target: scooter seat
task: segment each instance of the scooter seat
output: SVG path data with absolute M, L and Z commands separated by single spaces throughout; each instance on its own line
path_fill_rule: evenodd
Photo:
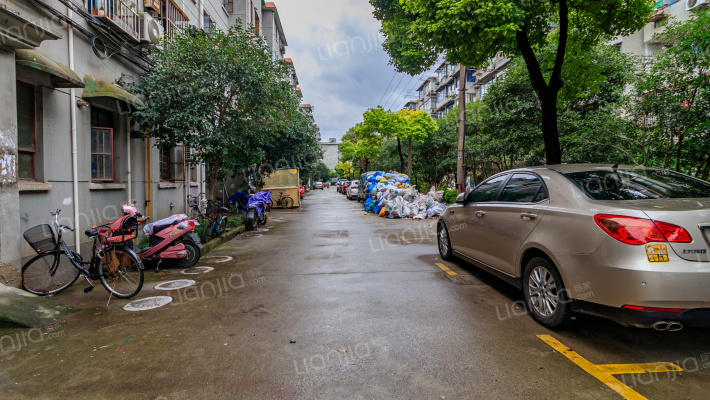
M 169 223 L 168 224 L 158 225 L 153 226 L 153 235 L 154 235 L 169 227 L 173 225 L 174 224 Z

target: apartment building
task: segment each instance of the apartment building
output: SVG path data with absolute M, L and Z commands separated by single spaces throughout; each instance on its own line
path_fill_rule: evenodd
M 92 226 L 114 220 L 119 216 L 121 204 L 135 201 L 140 211 L 153 220 L 188 211 L 187 194 L 203 192 L 205 175 L 202 165 L 191 165 L 189 150 L 179 146 L 161 151 L 149 140 L 141 139 L 131 115 L 141 100 L 124 90 L 119 83 L 123 74 L 137 81 L 150 67 L 150 61 L 142 50 L 157 45 L 159 36 L 170 40 L 178 29 L 226 30 L 234 23 L 253 24 L 256 33 L 264 35 L 276 59 L 284 59 L 286 42 L 274 3 L 220 0 L 87 0 L 80 2 L 65 0 L 0 0 L 0 85 L 3 95 L 0 101 L 0 233 L 0 283 L 19 287 L 21 264 L 35 253 L 22 238 L 22 232 L 31 227 L 53 221 L 49 212 L 61 208 L 61 222 L 76 228 L 76 233 L 63 236 L 68 245 L 86 256 L 91 247 L 82 232 Z
M 651 56 L 656 51 L 663 50 L 663 45 L 656 39 L 654 39 L 654 35 L 662 32 L 664 28 L 664 24 L 671 20 L 685 21 L 691 18 L 691 10 L 708 7 L 710 1 L 706 0 L 659 0 L 655 2 L 656 9 L 649 22 L 641 29 L 627 36 L 619 36 L 609 43 L 619 47 L 620 51 L 642 56 Z
M 435 70 L 436 76 L 427 78 L 420 86 L 417 90 L 419 92 L 418 109 L 426 111 L 434 118 L 440 117 L 446 114 L 453 108 L 458 106 L 460 86 L 460 66 L 444 61 Z M 474 97 L 471 93 L 474 89 L 476 80 L 475 79 L 476 70 L 471 68 L 467 68 L 466 75 L 466 101 L 472 101 Z
M 339 145 L 342 143 L 338 142 L 336 138 L 329 138 L 328 142 L 320 142 L 320 147 L 323 151 L 323 156 L 321 160 L 330 170 L 334 170 L 340 159 L 341 154 L 339 150 Z

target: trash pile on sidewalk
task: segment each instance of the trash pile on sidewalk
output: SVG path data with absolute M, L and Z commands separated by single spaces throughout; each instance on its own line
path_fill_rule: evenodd
M 391 171 L 387 172 L 378 171 L 365 177 L 367 195 L 364 204 L 365 211 L 373 212 L 379 216 L 388 218 L 423 219 L 440 216 L 446 206 L 439 202 L 441 197 L 433 186 L 427 194 L 419 193 L 415 186 L 411 185 L 407 175 Z

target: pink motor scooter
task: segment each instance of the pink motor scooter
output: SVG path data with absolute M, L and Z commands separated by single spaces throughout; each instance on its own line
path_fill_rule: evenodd
M 200 260 L 202 247 L 199 237 L 194 233 L 195 221 L 188 220 L 186 215 L 178 214 L 164 220 L 158 221 L 152 224 L 149 236 L 149 247 L 142 249 L 133 249 L 142 260 L 157 260 L 156 272 L 161 271 L 160 266 L 163 260 L 174 260 L 180 267 L 189 268 L 196 264 Z M 130 218 L 139 218 L 143 216 L 137 211 L 135 206 L 123 205 L 124 216 L 111 224 L 109 228 L 115 228 L 118 234 L 114 240 L 122 242 L 135 237 L 135 231 L 128 235 L 120 231 L 124 220 Z M 114 237 L 107 238 L 110 242 Z

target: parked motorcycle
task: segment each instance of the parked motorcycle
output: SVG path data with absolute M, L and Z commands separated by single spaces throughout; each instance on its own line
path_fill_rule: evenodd
M 263 225 L 266 224 L 268 218 L 266 214 L 266 208 L 271 204 L 271 192 L 260 192 L 250 197 L 244 211 L 247 215 L 247 222 L 246 226 L 247 230 L 253 230 L 257 229 L 259 224 Z
M 301 199 L 304 199 L 305 189 L 303 185 L 300 185 L 299 188 L 299 194 Z
M 196 222 L 191 220 L 184 214 L 177 214 L 168 218 L 151 223 L 143 227 L 144 233 L 149 236 L 149 247 L 142 249 L 133 249 L 142 260 L 157 260 L 156 272 L 160 270 L 160 266 L 163 260 L 174 260 L 180 267 L 189 268 L 196 264 L 200 258 L 202 245 L 198 236 L 194 232 Z M 141 218 L 142 216 L 137 210 L 134 203 L 134 206 L 122 205 L 123 216 L 111 224 L 110 228 L 120 228 L 123 224 L 123 220 L 130 217 Z M 136 236 L 134 232 L 126 232 L 116 231 L 113 235 L 127 235 Z M 129 246 L 134 247 L 131 240 Z

